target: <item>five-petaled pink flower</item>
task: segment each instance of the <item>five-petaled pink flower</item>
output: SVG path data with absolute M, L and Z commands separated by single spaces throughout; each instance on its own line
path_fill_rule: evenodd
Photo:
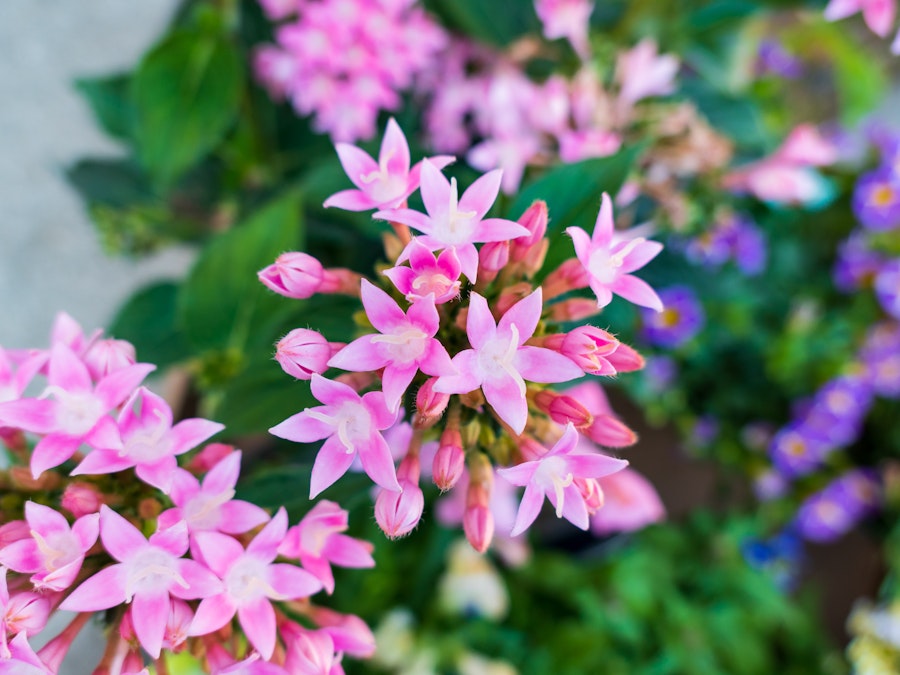
M 246 549 L 233 537 L 213 532 L 204 532 L 196 535 L 197 545 L 206 563 L 223 581 L 225 589 L 221 593 L 204 599 L 200 602 L 190 630 L 193 635 L 209 634 L 227 624 L 236 614 L 245 634 L 250 642 L 265 659 L 270 659 L 274 651 L 277 636 L 276 615 L 270 600 L 289 600 L 308 597 L 322 588 L 322 583 L 310 573 L 294 565 L 283 563 L 273 564 L 287 530 L 287 514 L 283 506 L 265 527 L 255 536 Z
M 589 523 L 589 512 L 583 494 L 574 483 L 576 479 L 598 478 L 612 474 L 627 466 L 628 462 L 597 453 L 589 453 L 577 450 L 580 435 L 570 422 L 558 442 L 545 454 L 536 460 L 523 462 L 517 466 L 497 469 L 497 473 L 513 485 L 526 486 L 511 536 L 516 536 L 529 527 L 537 517 L 546 495 L 556 510 L 557 517 L 564 517 L 581 529 L 587 530 Z
M 383 368 L 382 382 L 385 400 L 390 411 L 398 410 L 403 396 L 418 371 L 434 376 L 453 375 L 456 371 L 444 346 L 434 337 L 439 327 L 439 317 L 433 297 L 429 296 L 413 304 L 405 314 L 396 302 L 385 292 L 368 281 L 362 280 L 361 297 L 368 319 L 380 333 L 363 336 L 350 343 L 329 360 L 328 366 L 356 372 L 375 371 Z
M 500 418 L 518 434 L 524 430 L 528 416 L 525 380 L 543 383 L 563 382 L 581 377 L 583 370 L 570 359 L 549 349 L 524 345 L 536 330 L 542 309 L 542 291 L 538 289 L 514 305 L 496 323 L 484 297 L 475 292 L 471 294 L 466 330 L 472 349 L 465 349 L 452 358 L 459 374 L 440 377 L 434 385 L 434 391 L 451 394 L 464 394 L 481 387 L 486 399 Z
M 617 235 L 614 228 L 612 202 L 605 192 L 602 197 L 602 204 L 591 237 L 579 227 L 570 227 L 565 230 L 572 238 L 577 257 L 588 274 L 588 283 L 596 295 L 599 308 L 609 304 L 614 293 L 635 304 L 660 311 L 664 308 L 659 297 L 647 283 L 631 274 L 653 259 L 664 248 L 661 243 L 647 240 L 642 237 L 625 238 Z
M 88 454 L 71 475 L 113 473 L 134 467 L 138 478 L 168 494 L 177 464 L 176 456 L 187 452 L 223 429 L 225 425 L 200 418 L 185 419 L 172 426 L 173 419 L 171 407 L 160 397 L 141 386 L 126 403 L 119 415 L 118 421 L 122 442 L 121 449 L 97 449 Z
M 99 534 L 99 515 L 95 513 L 81 517 L 70 527 L 65 517 L 54 509 L 28 500 L 25 505 L 25 516 L 30 528 L 31 537 L 13 542 L 0 550 L 0 563 L 19 573 L 32 574 L 31 581 L 37 590 L 63 591 L 72 584 L 81 568 L 86 553 L 95 543 Z
M 459 259 L 454 249 L 444 249 L 437 257 L 415 237 L 407 247 L 409 266 L 398 265 L 383 272 L 410 303 L 423 299 L 429 295 L 434 295 L 434 304 L 442 304 L 459 297 L 461 284 L 460 279 L 461 269 Z
M 390 428 L 395 423 L 398 411 L 391 412 L 387 406 L 383 392 L 370 392 L 361 396 L 349 386 L 314 374 L 311 379 L 311 390 L 314 397 L 325 405 L 312 407 L 294 415 L 269 430 L 273 435 L 297 442 L 306 443 L 326 439 L 318 453 L 311 474 L 310 499 L 331 485 L 346 472 L 358 454 L 364 470 L 374 482 L 388 490 L 400 491 L 390 450 L 380 431 Z
M 501 241 L 529 235 L 528 230 L 514 221 L 496 218 L 483 219 L 494 202 L 499 192 L 502 174 L 500 170 L 492 171 L 480 177 L 459 197 L 455 178 L 448 181 L 437 166 L 423 159 L 421 173 L 421 195 L 428 215 L 409 209 L 384 210 L 376 212 L 372 217 L 404 224 L 425 234 L 417 239 L 431 251 L 454 248 L 459 259 L 462 272 L 473 283 L 476 279 L 478 264 L 478 252 L 474 243 Z M 404 262 L 411 253 L 408 247 L 397 261 Z
M 377 164 L 365 151 L 346 143 L 337 143 L 335 147 L 345 172 L 358 189 L 344 190 L 333 195 L 324 202 L 324 207 L 336 207 L 350 211 L 363 211 L 371 209 L 398 208 L 419 187 L 421 162 L 410 168 L 410 152 L 405 136 L 395 120 L 390 118 L 381 145 Z M 441 168 L 452 162 L 454 158 L 449 156 L 430 157 L 431 162 Z
M 145 650 L 154 658 L 159 658 L 169 616 L 171 596 L 187 600 L 205 598 L 222 592 L 223 586 L 211 571 L 196 561 L 182 557 L 188 549 L 187 529 L 184 523 L 156 533 L 148 541 L 134 525 L 105 505 L 100 510 L 100 535 L 105 549 L 118 563 L 104 568 L 84 582 L 59 605 L 62 610 L 81 612 L 101 611 L 125 603 L 133 603 L 132 619 L 136 636 Z

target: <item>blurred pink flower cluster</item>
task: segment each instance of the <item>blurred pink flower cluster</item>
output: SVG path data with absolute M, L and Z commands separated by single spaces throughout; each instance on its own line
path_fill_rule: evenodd
M 627 463 L 604 454 L 594 444 L 618 448 L 635 443 L 635 434 L 602 404 L 591 410 L 579 398 L 544 386 L 594 375 L 609 376 L 642 368 L 642 357 L 605 330 L 585 325 L 563 333 L 559 323 L 589 319 L 610 302 L 614 293 L 643 306 L 662 310 L 658 295 L 634 274 L 663 248 L 657 243 L 614 230 L 612 204 L 606 195 L 592 236 L 577 227 L 569 228 L 577 254 L 547 274 L 541 287 L 533 279 L 543 267 L 550 240 L 546 238 L 549 214 L 545 203 L 537 200 L 517 221 L 487 217 L 501 187 L 500 169 L 481 176 L 460 194 L 455 178 L 448 179 L 439 168 L 445 161 L 422 160 L 415 179 L 406 139 L 391 120 L 377 162 L 360 150 L 338 147 L 340 159 L 355 188 L 326 201 L 379 209 L 372 217 L 389 222 L 395 233 L 385 235 L 386 254 L 392 265 L 376 283 L 344 270 L 327 269 L 306 253 L 286 253 L 258 275 L 267 287 L 287 297 L 302 299 L 317 293 L 344 293 L 360 297 L 366 316 L 359 321 L 363 335 L 345 346 L 332 343 L 311 329 L 296 329 L 278 343 L 276 358 L 290 375 L 311 380 L 311 392 L 320 404 L 303 410 L 270 430 L 276 436 L 302 443 L 323 441 L 312 470 L 311 497 L 316 496 L 356 465 L 379 486 L 375 506 L 376 521 L 390 538 L 408 534 L 420 520 L 425 502 L 420 484 L 423 473 L 464 504 L 460 521 L 473 548 L 483 552 L 493 540 L 495 518 L 492 505 L 496 472 L 510 486 L 524 486 L 526 490 L 508 536 L 520 535 L 535 520 L 546 497 L 560 515 L 585 530 L 604 502 L 600 480 L 622 470 Z M 411 186 L 420 191 L 425 213 L 405 207 Z M 571 292 L 590 287 L 596 298 L 581 297 Z M 331 379 L 322 376 L 329 368 L 348 371 Z M 384 185 L 404 186 L 387 192 Z
M 894 26 L 897 15 L 897 7 L 896 0 L 830 0 L 823 14 L 828 21 L 837 21 L 861 12 L 864 21 L 869 29 L 878 36 L 883 38 L 888 36 Z M 891 46 L 891 51 L 895 54 L 900 54 L 900 32 L 899 30 Z
M 313 606 L 308 598 L 322 589 L 332 593 L 334 583 L 330 566 L 372 567 L 371 544 L 346 537 L 347 513 L 334 503 L 321 501 L 293 528 L 283 507 L 272 517 L 258 506 L 234 498 L 242 454 L 226 444 L 208 444 L 181 468 L 175 458 L 204 444 L 224 426 L 198 417 L 174 423 L 172 410 L 164 400 L 140 384 L 154 366 L 135 362 L 134 348 L 127 342 L 86 334 L 64 313 L 56 319 L 49 350 L 0 351 L 0 435 L 11 465 L 0 473 L 5 492 L 0 538 L 0 673 L 56 673 L 79 631 L 95 613 L 101 613 L 109 627 L 109 643 L 95 671 L 115 675 L 146 672 L 141 648 L 156 662 L 164 653 L 188 650 L 202 658 L 208 673 L 233 672 L 236 663 L 246 664 L 240 672 L 337 675 L 342 652 L 367 657 L 374 648 L 372 635 L 360 619 Z M 55 610 L 77 613 L 68 626 L 35 654 L 28 641 L 42 633 Z M 303 627 L 285 613 L 286 606 L 319 628 Z M 36 398 L 25 393 L 45 378 L 45 385 Z
M 329 134 L 333 140 L 349 142 L 374 137 L 379 111 L 398 109 L 402 92 L 410 87 L 418 74 L 433 66 L 447 39 L 442 29 L 426 15 L 414 0 L 259 0 L 271 20 L 284 21 L 275 30 L 275 44 L 260 47 L 255 56 L 255 69 L 259 79 L 275 97 L 288 99 L 300 115 L 314 115 L 313 126 L 319 132 Z

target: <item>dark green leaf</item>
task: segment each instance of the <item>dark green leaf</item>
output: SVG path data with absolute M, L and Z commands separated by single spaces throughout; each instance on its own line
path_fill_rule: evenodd
M 135 344 L 139 361 L 155 363 L 162 368 L 190 357 L 190 351 L 184 337 L 178 330 L 175 323 L 178 286 L 175 282 L 161 282 L 146 287 L 135 293 L 119 311 L 111 326 L 110 334 L 119 339 L 123 339 Z
M 258 281 L 257 271 L 272 263 L 279 254 L 302 247 L 303 231 L 299 193 L 292 190 L 259 211 L 245 223 L 218 237 L 206 247 L 192 269 L 179 300 L 179 321 L 193 345 L 200 349 L 232 349 L 242 351 L 251 343 L 260 345 L 273 340 L 270 324 L 274 317 L 290 309 L 290 301 L 271 292 Z
M 195 31 L 180 31 L 172 34 L 145 56 L 132 81 L 131 93 L 135 108 L 135 137 L 141 162 L 160 184 L 169 184 L 219 142 L 236 115 L 242 88 L 242 63 L 236 47 L 223 36 Z
M 109 135 L 122 140 L 129 139 L 132 131 L 133 109 L 128 93 L 130 81 L 128 74 L 119 74 L 106 77 L 77 79 L 75 83 L 76 88 L 87 101 L 100 125 Z
M 529 31 L 535 32 L 539 29 L 531 0 L 494 0 L 487 2 L 480 0 L 432 0 L 427 4 L 429 10 L 440 16 L 448 26 L 480 41 L 491 43 L 497 46 L 505 46 Z
M 115 207 L 126 207 L 141 203 L 149 203 L 154 201 L 154 194 L 143 171 L 127 159 L 85 159 L 66 169 L 66 176 L 69 182 L 81 195 L 88 204 L 102 204 Z

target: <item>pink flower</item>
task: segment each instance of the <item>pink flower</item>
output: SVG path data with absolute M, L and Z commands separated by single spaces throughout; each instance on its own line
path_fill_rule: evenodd
M 796 126 L 772 156 L 780 161 L 803 166 L 828 166 L 835 163 L 838 158 L 838 150 L 834 143 L 825 138 L 814 125 L 806 123 Z
M 351 211 L 363 211 L 371 209 L 389 209 L 399 207 L 419 186 L 421 162 L 410 168 L 410 152 L 405 136 L 394 119 L 390 117 L 381 145 L 377 164 L 368 154 L 353 145 L 338 142 L 336 149 L 345 172 L 358 189 L 344 190 L 333 195 L 324 202 L 325 207 L 336 207 Z M 446 155 L 429 158 L 439 169 L 452 162 L 454 158 Z
M 421 193 L 428 215 L 409 209 L 398 209 L 375 212 L 374 218 L 401 223 L 425 233 L 417 239 L 431 251 L 449 248 L 454 248 L 459 259 L 463 274 L 473 283 L 476 279 L 478 263 L 478 253 L 474 243 L 500 241 L 530 234 L 525 228 L 509 220 L 484 217 L 498 195 L 502 174 L 500 170 L 491 171 L 478 179 L 459 197 L 455 178 L 448 181 L 438 168 L 427 160 L 423 160 L 421 172 Z M 397 262 L 403 262 L 411 253 L 408 248 Z
M 172 411 L 163 399 L 141 386 L 124 406 L 118 417 L 118 422 L 122 440 L 121 448 L 116 450 L 97 449 L 87 455 L 71 474 L 76 475 L 113 473 L 134 467 L 137 475 L 144 482 L 159 489 L 165 493 L 169 492 L 173 473 L 177 467 L 176 456 L 187 452 L 223 429 L 225 425 L 199 418 L 186 419 L 173 425 Z
M 32 574 L 31 581 L 37 590 L 63 591 L 72 584 L 81 568 L 86 553 L 95 543 L 99 534 L 99 517 L 96 513 L 78 518 L 71 528 L 63 515 L 49 507 L 29 501 L 25 505 L 25 513 L 31 532 L 31 537 L 12 543 L 0 550 L 0 563 L 19 573 Z
M 31 458 L 31 469 L 35 479 L 44 471 L 59 465 L 69 459 L 83 442 L 95 447 L 117 450 L 122 447 L 116 423 L 106 413 L 120 405 L 155 367 L 148 364 L 138 364 L 126 367 L 103 377 L 94 388 L 87 367 L 68 347 L 58 343 L 52 348 L 49 366 L 47 393 L 54 398 L 22 399 L 0 404 L 0 426 L 11 426 L 46 435 L 37 444 Z
M 432 295 L 434 304 L 442 304 L 459 297 L 461 283 L 459 279 L 461 272 L 459 259 L 453 248 L 443 250 L 437 257 L 415 237 L 407 247 L 409 266 L 396 266 L 383 272 L 406 298 L 408 302 L 412 303 Z
M 1 672 L 13 675 L 56 675 L 40 659 L 27 641 L 27 635 L 23 632 L 19 632 L 9 643 L 8 647 L 4 644 L 7 654 L 3 655 L 3 659 L 0 663 Z M 5 644 L 5 634 L 3 638 Z
M 298 524 L 289 529 L 278 549 L 280 555 L 299 560 L 303 567 L 322 582 L 327 593 L 331 594 L 334 589 L 334 579 L 330 565 L 335 564 L 342 567 L 361 568 L 373 567 L 375 563 L 371 555 L 373 546 L 367 542 L 356 539 L 343 534 L 348 528 L 348 513 L 334 502 L 323 500 L 315 505 Z
M 622 137 L 617 133 L 601 129 L 585 129 L 587 130 L 567 131 L 561 134 L 558 139 L 560 160 L 565 163 L 572 163 L 591 158 L 605 157 L 618 152 L 622 143 Z
M 28 385 L 45 363 L 46 357 L 42 354 L 36 354 L 27 358 L 14 368 L 13 361 L 7 351 L 0 347 L 0 404 L 19 399 Z M 0 418 L 0 426 L 2 426 L 2 418 Z
M 283 629 L 288 645 L 285 664 L 291 673 L 299 673 L 305 675 L 343 675 L 344 671 L 340 664 L 340 657 L 336 655 L 334 642 L 330 634 L 323 630 L 307 630 L 294 623 L 285 624 Z
M 136 360 L 135 347 L 127 341 L 112 339 L 105 339 L 94 342 L 82 357 L 93 379 L 98 380 L 114 372 L 135 364 Z
M 385 402 L 391 411 L 398 410 L 402 397 L 419 370 L 431 376 L 453 375 L 456 371 L 445 348 L 434 338 L 439 327 L 439 317 L 433 300 L 430 296 L 413 304 L 406 314 L 387 293 L 363 279 L 361 295 L 367 317 L 380 334 L 367 335 L 355 340 L 342 349 L 328 362 L 329 366 L 357 372 L 373 371 L 384 368 L 382 378 Z
M 520 186 L 526 166 L 542 151 L 542 144 L 539 136 L 529 130 L 523 130 L 516 133 L 499 134 L 485 140 L 471 148 L 466 157 L 468 164 L 481 171 L 497 168 L 502 170 L 501 190 L 507 195 L 514 194 Z
M 313 375 L 311 379 L 311 390 L 314 397 L 325 405 L 309 408 L 291 417 L 268 431 L 274 435 L 291 441 L 306 443 L 326 439 L 318 453 L 311 475 L 310 498 L 313 498 L 343 475 L 358 454 L 365 471 L 374 482 L 386 489 L 400 491 L 390 450 L 380 432 L 394 425 L 398 413 L 388 410 L 383 392 L 369 392 L 361 397 L 348 385 Z
M 289 600 L 308 597 L 322 588 L 321 582 L 308 572 L 293 565 L 283 563 L 273 564 L 287 530 L 287 513 L 282 507 L 245 549 L 238 541 L 229 536 L 212 532 L 196 534 L 197 544 L 206 563 L 224 583 L 224 591 L 201 600 L 190 629 L 191 635 L 206 635 L 226 625 L 236 614 L 245 634 L 252 645 L 267 660 L 273 656 L 277 635 L 276 616 L 270 600 Z
M 400 493 L 382 490 L 377 495 L 375 505 L 375 517 L 378 524 L 388 537 L 392 539 L 404 536 L 413 530 L 421 519 L 424 507 L 424 494 L 419 486 L 420 470 L 420 461 L 418 455 L 408 454 L 401 463 L 398 472 L 398 479 L 402 489 Z
M 579 227 L 570 227 L 565 230 L 572 238 L 577 257 L 588 274 L 588 282 L 597 297 L 597 307 L 603 307 L 609 304 L 614 293 L 635 304 L 661 311 L 663 307 L 661 300 L 648 284 L 631 274 L 652 260 L 663 248 L 661 243 L 646 240 L 642 237 L 625 238 L 615 232 L 613 218 L 612 203 L 607 193 L 603 193 L 602 204 L 591 237 Z
M 831 0 L 825 9 L 824 14 L 825 19 L 829 21 L 836 21 L 850 16 L 861 11 L 865 22 L 871 31 L 881 37 L 886 37 L 893 25 L 896 15 L 896 0 Z
M 556 510 L 557 517 L 564 517 L 578 527 L 587 530 L 589 523 L 589 512 L 582 493 L 574 483 L 575 479 L 598 478 L 612 474 L 624 468 L 629 462 L 598 454 L 590 454 L 577 451 L 579 436 L 573 425 L 569 424 L 560 440 L 547 453 L 536 460 L 524 462 L 516 466 L 497 469 L 498 474 L 514 485 L 526 487 L 512 533 L 514 537 L 529 527 L 537 517 L 546 495 Z
M 235 451 L 224 456 L 204 477 L 202 484 L 190 473 L 182 469 L 176 469 L 172 478 L 170 496 L 176 507 L 159 514 L 159 529 L 169 529 L 182 520 L 186 523 L 189 534 L 205 531 L 218 531 L 230 534 L 242 534 L 266 522 L 270 518 L 263 509 L 249 502 L 233 499 L 240 470 L 241 452 Z
M 625 532 L 634 531 L 664 519 L 666 514 L 665 509 L 653 485 L 637 471 L 629 468 L 624 469 L 601 479 L 600 483 L 604 496 L 604 505 L 591 518 L 591 529 L 595 534 L 604 535 L 614 532 Z
M 38 594 L 30 592 L 20 592 L 10 595 L 7 583 L 7 572 L 6 568 L 0 568 L 0 658 L 8 656 L 7 635 L 12 634 L 24 634 L 28 636 L 36 635 L 44 629 L 50 616 L 50 600 Z M 0 660 L 0 673 L 4 662 Z
M 222 592 L 222 584 L 207 568 L 195 561 L 182 558 L 188 547 L 186 525 L 180 524 L 151 536 L 149 541 L 128 521 L 104 505 L 100 513 L 100 535 L 106 550 L 118 563 L 105 568 L 85 581 L 62 602 L 60 609 L 79 612 L 91 612 L 108 609 L 124 603 L 132 603 L 132 616 L 135 634 L 143 647 L 154 659 L 159 657 L 169 616 L 171 596 L 187 600 L 203 598 Z
M 543 26 L 543 33 L 545 37 L 551 40 L 562 38 L 568 39 L 576 53 L 583 59 L 588 58 L 590 54 L 590 48 L 588 38 L 590 16 L 593 10 L 594 4 L 591 0 L 535 0 L 535 10 Z
M 306 299 L 318 293 L 325 282 L 326 272 L 321 263 L 314 257 L 302 252 L 287 252 L 277 257 L 275 263 L 258 272 L 258 279 L 270 289 L 283 296 L 295 299 Z
M 620 86 L 619 100 L 628 106 L 643 98 L 670 94 L 674 89 L 676 76 L 679 66 L 679 60 L 671 55 L 658 55 L 657 46 L 654 40 L 648 38 L 641 41 L 633 49 L 620 53 L 616 68 L 616 79 Z
M 523 432 L 527 419 L 526 380 L 545 383 L 565 381 L 581 377 L 584 372 L 571 360 L 551 350 L 538 347 L 525 346 L 525 342 L 533 335 L 541 315 L 542 305 L 541 288 L 511 307 L 496 324 L 484 297 L 476 293 L 471 294 L 466 328 L 469 341 L 473 348 L 464 350 L 452 358 L 459 374 L 440 377 L 434 386 L 434 391 L 452 394 L 464 394 L 481 387 L 487 400 L 499 417 L 517 433 Z
M 275 357 L 285 372 L 300 380 L 309 380 L 313 373 L 322 374 L 327 368 L 327 362 L 337 350 L 317 331 L 302 328 L 292 330 L 277 343 Z

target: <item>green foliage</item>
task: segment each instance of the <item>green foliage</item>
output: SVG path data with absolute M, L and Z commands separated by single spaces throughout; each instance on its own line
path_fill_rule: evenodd
M 110 333 L 117 338 L 142 345 L 139 353 L 142 361 L 157 364 L 161 369 L 189 358 L 191 351 L 176 322 L 176 305 L 179 289 L 175 282 L 159 282 L 143 288 L 129 299 L 127 303 L 120 309 L 110 329 Z
M 106 77 L 90 78 L 81 78 L 76 81 L 76 87 L 89 104 L 102 129 L 111 136 L 120 140 L 127 140 L 132 136 L 133 112 L 129 97 L 130 75 L 126 73 Z

